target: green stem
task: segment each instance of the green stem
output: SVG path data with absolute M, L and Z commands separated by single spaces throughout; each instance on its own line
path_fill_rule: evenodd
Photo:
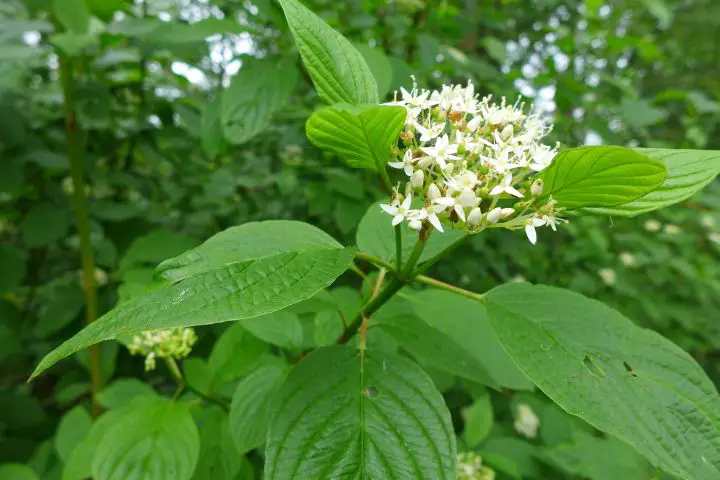
M 362 323 L 363 319 L 369 317 L 381 307 L 396 293 L 406 284 L 395 277 L 393 277 L 378 294 L 374 299 L 370 300 L 352 320 L 343 334 L 338 340 L 337 343 L 341 344 L 345 343 L 349 340 L 356 334 Z
M 380 267 L 384 268 L 389 271 L 395 272 L 396 270 L 394 266 L 390 263 L 383 260 L 378 257 L 361 252 L 357 252 L 355 256 L 358 260 L 362 260 Z
M 67 149 L 73 185 L 72 202 L 80 244 L 83 288 L 85 297 L 85 324 L 91 324 L 97 317 L 97 287 L 95 277 L 95 265 L 86 195 L 86 186 L 84 176 L 85 137 L 77 122 L 73 87 L 76 82 L 73 76 L 73 67 L 71 59 L 58 50 L 60 70 L 59 70 L 64 100 L 65 125 L 67 141 Z M 101 414 L 101 407 L 97 401 L 97 396 L 102 388 L 101 367 L 99 345 L 95 344 L 90 347 L 90 365 L 93 417 Z
M 411 274 L 415 276 L 424 273 L 433 266 L 440 260 L 456 249 L 470 237 L 470 235 L 465 235 L 453 243 L 442 251 L 435 255 L 425 262 L 417 269 Z
M 173 398 L 175 398 L 186 389 L 205 401 L 212 403 L 218 406 L 226 412 L 229 412 L 229 405 L 224 401 L 218 398 L 206 394 L 196 389 L 187 383 L 174 359 L 170 358 L 165 358 L 166 363 L 172 376 L 178 384 L 178 388 Z
M 414 268 L 421 256 L 427 241 L 427 236 L 422 233 L 421 232 L 407 262 L 401 271 L 400 275 L 406 280 L 410 278 Z
M 396 270 L 400 272 L 402 265 L 402 242 L 401 225 L 397 225 L 395 228 L 395 235 L 396 257 Z
M 384 184 L 388 190 L 388 191 L 392 192 L 393 188 L 392 189 L 392 184 L 385 168 L 383 167 L 379 169 L 380 175 L 382 179 Z
M 467 290 L 461 288 L 424 275 L 418 275 L 414 277 L 414 281 L 441 289 L 446 290 L 465 297 L 484 302 L 484 295 Z

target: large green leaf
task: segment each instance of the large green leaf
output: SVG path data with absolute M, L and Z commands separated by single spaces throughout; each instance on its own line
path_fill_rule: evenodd
M 206 411 L 199 422 L 200 438 L 200 452 L 198 464 L 191 480 L 237 480 L 236 475 L 240 470 L 244 460 L 241 454 L 234 445 L 230 431 L 228 420 L 228 414 L 217 408 L 214 408 Z
M 77 406 L 64 415 L 58 426 L 55 438 L 55 449 L 59 457 L 63 462 L 67 462 L 76 446 L 81 443 L 90 431 L 92 424 L 92 419 L 86 409 L 82 406 Z
M 91 324 L 43 358 L 33 374 L 32 379 L 61 359 L 92 344 L 152 329 L 204 325 L 250 318 L 274 312 L 312 296 L 329 285 L 347 268 L 354 255 L 354 248 L 342 248 L 332 238 L 315 228 L 297 221 L 252 223 L 222 232 L 190 252 L 161 264 L 161 271 L 176 282 L 152 290 L 147 295 L 124 303 Z
M 491 326 L 484 307 L 477 301 L 442 290 L 430 289 L 412 294 L 409 298 L 410 303 L 418 318 L 453 342 L 454 348 L 465 351 L 475 360 L 472 364 L 484 369 L 495 383 L 502 387 L 517 390 L 526 390 L 534 388 L 532 382 L 516 367 L 495 335 Z
M 321 149 L 335 153 L 352 167 L 380 171 L 385 169 L 391 148 L 397 141 L 398 136 L 405 123 L 406 111 L 403 107 L 375 105 L 354 106 L 347 104 L 340 104 L 322 108 L 312 114 L 306 125 L 306 133 L 309 140 Z
M 251 222 L 229 228 L 213 236 L 198 247 L 176 257 L 165 261 L 158 266 L 157 273 L 164 278 L 176 281 L 211 270 L 229 263 L 260 259 L 291 251 L 301 252 L 318 249 L 341 249 L 341 245 L 329 235 L 313 225 L 302 222 L 289 220 L 270 220 L 261 222 Z
M 594 426 L 629 443 L 658 467 L 685 479 L 708 480 L 720 478 L 720 396 L 701 368 L 686 352 L 655 332 L 640 328 L 608 306 L 567 290 L 526 284 L 508 284 L 490 291 L 486 297 L 488 312 L 493 327 L 503 345 L 520 368 L 540 389 L 565 410 L 584 419 Z
M 354 104 L 376 104 L 379 100 L 377 84 L 369 67 L 361 55 L 350 42 L 297 0 L 279 0 L 305 65 L 321 98 L 331 104 L 343 102 Z
M 208 365 L 212 375 L 210 383 L 211 389 L 224 382 L 228 382 L 247 375 L 259 366 L 268 352 L 268 345 L 245 329 L 239 321 L 225 330 L 214 346 L 208 361 Z
M 493 408 L 489 394 L 486 391 L 475 399 L 474 403 L 464 411 L 465 423 L 464 436 L 466 444 L 471 448 L 479 444 L 490 432 L 493 425 Z
M 90 12 L 85 0 L 52 0 L 54 14 L 59 22 L 68 30 L 75 33 L 87 33 L 89 26 L 90 16 Z
M 434 328 L 413 315 L 397 315 L 385 318 L 378 324 L 381 330 L 388 333 L 422 365 L 430 367 L 474 381 L 497 388 L 497 384 L 489 374 L 482 361 L 478 358 L 459 346 L 454 340 L 445 333 Z
M 358 247 L 361 251 L 378 257 L 389 262 L 394 262 L 396 253 L 395 236 L 395 229 L 391 222 L 392 218 L 380 208 L 380 201 L 370 206 L 358 225 L 356 239 Z M 423 263 L 462 239 L 467 235 L 463 231 L 448 228 L 445 232 L 434 231 L 427 241 L 418 263 Z M 402 250 L 402 257 L 404 261 L 408 259 L 418 239 L 418 232 L 411 230 L 405 222 L 401 224 Z
M 201 137 L 203 150 L 212 160 L 224 150 L 226 145 L 223 128 L 222 119 L 222 105 L 223 95 L 218 93 L 213 100 L 206 104 L 203 110 L 201 120 Z
M 245 378 L 239 383 L 233 397 L 229 417 L 230 432 L 240 454 L 244 454 L 251 450 L 264 444 L 271 416 L 274 396 L 286 378 L 290 369 L 288 365 L 280 362 L 274 362 L 263 366 Z
M 251 318 L 241 321 L 242 325 L 255 336 L 273 345 L 288 349 L 297 349 L 302 345 L 303 337 L 303 328 L 299 318 L 296 314 L 288 311 L 281 311 L 258 317 Z
M 275 112 L 286 105 L 297 83 L 299 75 L 295 62 L 291 59 L 278 59 L 273 57 L 255 61 L 243 66 L 239 73 L 233 77 L 230 85 L 222 94 L 220 119 L 225 137 L 230 143 L 237 144 L 245 143 L 268 127 Z
M 586 207 L 612 207 L 633 201 L 647 194 L 658 187 L 667 176 L 667 171 L 662 162 L 633 150 L 621 147 L 611 146 L 607 147 L 583 147 L 562 152 L 555 157 L 549 167 L 541 173 L 544 183 L 544 196 L 550 196 L 558 201 L 558 206 L 570 209 Z
M 455 440 L 448 410 L 428 375 L 406 358 L 381 352 L 361 351 L 345 346 L 332 346 L 317 350 L 301 361 L 291 373 L 278 395 L 279 407 L 273 417 L 267 436 L 265 474 L 267 480 L 295 478 L 331 479 L 348 478 L 421 478 L 444 479 L 455 478 Z
M 656 189 L 645 195 L 631 202 L 610 208 L 592 208 L 586 209 L 593 213 L 629 217 L 659 209 L 679 202 L 688 198 L 699 191 L 715 179 L 720 172 L 720 151 L 671 149 L 638 148 L 637 151 L 663 162 L 668 170 L 668 175 L 664 182 Z
M 200 448 L 198 430 L 187 406 L 161 397 L 141 404 L 108 430 L 98 444 L 92 464 L 93 477 L 97 480 L 142 480 L 146 479 L 161 480 L 190 480 L 197 464 Z
M 11 463 L 4 464 L 0 464 L 0 480 L 38 480 L 38 477 L 32 468 L 26 465 Z

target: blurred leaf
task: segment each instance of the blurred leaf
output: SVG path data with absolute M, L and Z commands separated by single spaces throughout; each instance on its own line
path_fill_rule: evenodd
M 55 438 L 55 448 L 59 457 L 63 462 L 67 462 L 76 446 L 87 436 L 91 428 L 92 420 L 86 409 L 82 406 L 77 406 L 64 415 L 58 426 Z
M 110 385 L 105 386 L 97 395 L 97 400 L 100 405 L 107 409 L 116 409 L 125 406 L 131 400 L 140 396 L 153 396 L 157 395 L 154 389 L 149 385 L 134 378 L 127 378 L 113 381 Z
M 63 51 L 68 56 L 72 57 L 77 56 L 83 52 L 87 48 L 97 42 L 97 38 L 87 34 L 72 32 L 64 32 L 52 35 L 50 39 L 51 43 Z
M 90 17 L 90 12 L 85 0 L 52 0 L 54 12 L 58 20 L 68 31 L 80 34 L 84 34 L 88 32 Z
M 493 410 L 489 395 L 486 391 L 485 394 L 475 399 L 474 403 L 464 411 L 465 423 L 464 437 L 467 445 L 471 448 L 477 445 L 489 434 L 493 424 Z
M 225 151 L 226 147 L 221 116 L 222 110 L 221 102 L 224 95 L 217 94 L 212 101 L 207 104 L 203 110 L 201 121 L 201 132 L 202 146 L 207 156 L 213 159 Z
M 21 464 L 16 464 L 6 463 L 0 465 L 0 480 L 38 480 L 37 476 L 33 470 L 29 466 Z
M 393 78 L 393 68 L 388 58 L 381 48 L 372 48 L 363 44 L 354 44 L 355 49 L 360 53 L 367 64 L 374 77 L 377 84 L 378 94 L 381 99 L 386 96 L 390 89 Z
M 288 103 L 289 97 L 295 88 L 299 75 L 294 61 L 287 59 L 279 59 L 271 57 L 248 64 L 243 67 L 238 74 L 234 76 L 229 87 L 223 93 L 220 108 L 223 131 L 226 139 L 233 144 L 243 144 L 261 132 L 270 125 L 273 114 Z
M 653 106 L 647 100 L 634 100 L 624 97 L 620 105 L 621 113 L 625 121 L 630 128 L 642 128 L 651 126 L 667 118 L 669 113 L 662 109 Z
M 28 213 L 22 221 L 20 225 L 20 229 L 25 243 L 28 247 L 33 248 L 50 244 L 55 242 L 66 236 L 71 224 L 71 218 L 70 213 L 67 209 L 48 203 L 44 203 L 34 206 Z

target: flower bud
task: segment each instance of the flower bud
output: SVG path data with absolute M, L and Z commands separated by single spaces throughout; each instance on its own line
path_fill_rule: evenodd
M 428 187 L 427 197 L 431 200 L 431 201 L 441 197 L 442 195 L 438 187 L 433 183 Z
M 473 207 L 477 204 L 477 200 L 472 190 L 463 190 L 459 197 L 460 202 L 463 207 Z
M 450 175 L 452 174 L 455 168 L 455 165 L 452 163 L 447 163 L 443 170 L 445 174 Z
M 501 132 L 501 137 L 503 140 L 507 140 L 513 136 L 514 132 L 514 128 L 512 124 L 509 124 L 505 126 Z
M 480 207 L 476 207 L 471 210 L 467 217 L 467 223 L 473 226 L 475 226 L 479 225 L 482 220 L 482 213 Z
M 515 209 L 511 208 L 502 208 L 501 211 L 501 218 L 504 219 L 505 219 L 509 217 L 515 213 Z
M 532 184 L 530 188 L 531 192 L 532 195 L 537 197 L 538 196 L 542 195 L 544 184 L 543 180 L 541 179 L 536 179 Z
M 409 227 L 413 230 L 418 231 L 422 230 L 422 221 L 421 221 L 417 219 L 413 219 L 408 222 Z
M 412 175 L 410 179 L 410 182 L 413 188 L 420 188 L 423 186 L 424 182 L 424 172 L 421 170 L 416 170 Z
M 495 224 L 501 219 L 502 215 L 502 209 L 498 207 L 490 211 L 486 216 L 487 220 L 489 224 Z

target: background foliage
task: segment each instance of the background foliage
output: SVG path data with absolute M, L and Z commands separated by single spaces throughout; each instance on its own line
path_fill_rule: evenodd
M 299 219 L 318 225 L 344 244 L 355 244 L 355 228 L 369 206 L 383 197 L 382 186 L 371 172 L 347 170 L 333 155 L 321 153 L 305 139 L 305 121 L 321 102 L 303 68 L 279 6 L 274 1 L 191 0 L 130 2 L 123 0 L 10 0 L 0 7 L 0 463 L 25 463 L 28 478 L 82 478 L 90 473 L 81 459 L 103 434 L 90 418 L 89 354 L 80 352 L 28 386 L 25 381 L 40 358 L 83 325 L 85 300 L 79 275 L 81 247 L 71 201 L 74 190 L 68 158 L 67 105 L 61 79 L 62 54 L 73 57 L 77 66 L 72 83 L 78 138 L 84 157 L 100 313 L 146 289 L 154 266 L 230 226 L 261 219 Z M 473 80 L 481 93 L 515 98 L 518 91 L 554 118 L 553 139 L 571 147 L 589 143 L 720 150 L 720 43 L 713 41 L 720 23 L 720 5 L 711 0 L 533 1 L 316 0 L 304 3 L 352 41 L 367 60 L 385 100 L 414 74 L 422 87 Z M 557 234 L 545 234 L 534 248 L 522 236 L 489 230 L 435 269 L 436 276 L 480 292 L 513 279 L 563 286 L 608 303 L 642 325 L 657 330 L 691 353 L 716 383 L 720 382 L 720 261 L 720 186 L 716 182 L 696 197 L 668 209 L 631 219 L 577 217 Z M 450 409 L 462 449 L 476 447 L 501 478 L 645 479 L 657 474 L 632 449 L 568 415 L 525 385 L 498 392 L 429 368 Z M 278 345 L 302 346 L 303 334 L 262 332 L 250 325 L 220 325 L 199 329 L 200 341 L 182 368 L 192 387 L 230 401 L 236 388 L 271 390 L 287 373 L 282 365 L 259 366 L 268 355 L 279 356 Z M 199 442 L 202 450 L 194 478 L 252 478 L 262 472 L 262 435 L 240 427 L 227 430 L 223 409 L 205 406 L 191 411 L 201 428 L 199 439 L 189 427 L 185 444 Z M 101 344 L 102 406 L 118 416 L 134 402 L 145 401 L 147 411 L 165 411 L 162 401 L 141 395 L 174 392 L 173 378 L 163 367 L 150 373 L 116 341 Z M 332 308 L 314 316 L 318 305 L 295 308 L 298 321 L 326 327 L 315 329 L 315 345 L 335 338 Z M 519 403 L 530 405 L 542 421 L 538 439 L 525 439 L 512 430 L 513 412 Z M 353 310 L 360 298 L 342 285 L 329 295 L 342 311 Z M 130 420 L 170 446 L 174 440 L 149 417 Z M 173 407 L 167 416 L 186 426 L 193 421 L 185 410 Z M 20 467 L 0 466 L 0 479 L 17 478 Z M 361 280 L 347 273 L 339 283 L 355 287 Z M 233 403 L 233 411 L 252 412 L 253 403 Z M 207 460 L 208 452 L 224 451 L 221 460 Z M 91 472 L 103 472 L 104 465 L 94 462 Z M 232 347 L 244 354 L 227 359 Z

